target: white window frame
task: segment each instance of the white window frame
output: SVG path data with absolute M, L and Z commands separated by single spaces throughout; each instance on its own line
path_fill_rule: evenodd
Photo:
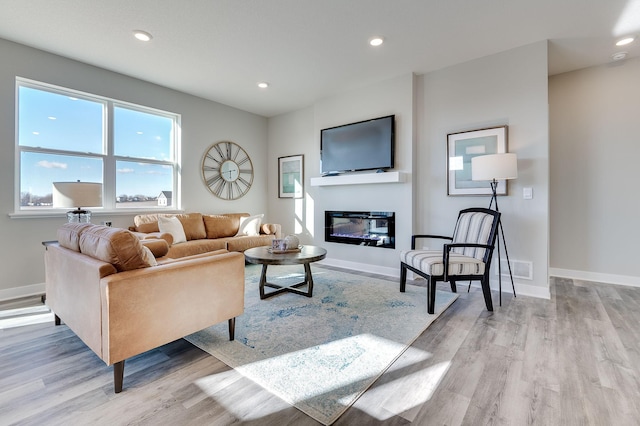
M 53 208 L 33 209 L 26 210 L 21 208 L 21 153 L 28 152 L 81 156 L 93 158 L 101 158 L 103 162 L 103 208 L 91 208 L 92 214 L 97 215 L 139 214 L 148 211 L 181 211 L 181 160 L 180 156 L 181 148 L 181 115 L 179 114 L 92 94 L 19 77 L 16 77 L 15 98 L 15 177 L 14 212 L 11 217 L 55 217 L 65 214 L 68 209 Z M 68 96 L 77 97 L 104 104 L 103 154 L 87 154 L 78 152 L 27 146 L 20 146 L 19 141 L 19 87 L 26 87 Z M 114 155 L 114 107 L 119 107 L 160 116 L 173 120 L 172 143 L 172 161 L 167 161 L 136 157 L 118 156 Z M 166 207 L 116 207 L 116 161 L 138 161 L 146 163 L 170 166 L 173 171 L 172 206 Z

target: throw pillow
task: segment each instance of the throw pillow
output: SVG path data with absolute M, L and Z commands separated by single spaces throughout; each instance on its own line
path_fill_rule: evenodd
M 143 245 L 142 246 L 142 251 L 141 256 L 144 262 L 149 266 L 157 266 L 158 264 L 156 259 L 150 248 Z
M 238 232 L 235 236 L 244 236 L 242 235 L 251 236 L 258 236 L 260 232 L 260 228 L 264 214 L 257 215 L 246 217 L 240 217 L 240 223 Z
M 155 238 L 151 238 L 153 239 L 148 239 L 140 240 L 141 244 L 149 249 L 155 258 L 158 258 L 164 256 L 168 253 L 169 249 L 169 245 L 165 239 Z M 163 235 L 169 235 L 168 233 Z
M 179 243 L 186 242 L 186 236 L 183 227 L 181 223 L 177 217 L 167 217 L 159 216 L 158 221 L 159 231 L 163 233 L 170 233 L 173 238 L 173 244 L 177 244 Z

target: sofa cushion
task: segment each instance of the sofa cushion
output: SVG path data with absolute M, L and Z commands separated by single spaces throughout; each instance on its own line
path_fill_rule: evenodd
M 263 214 L 260 214 L 252 216 L 246 217 L 241 217 L 238 230 L 236 236 L 258 236 L 260 233 L 260 229 L 262 222 Z
M 225 249 L 225 243 L 224 239 L 202 239 L 200 240 L 193 240 L 182 244 L 172 245 L 167 253 L 166 257 L 171 258 L 180 258 L 213 251 L 221 249 Z
M 145 233 L 155 233 L 160 232 L 159 219 L 160 218 L 176 217 L 182 225 L 185 236 L 187 241 L 197 239 L 202 239 L 207 238 L 205 227 L 201 213 L 188 213 L 186 214 L 150 214 L 138 215 L 134 217 L 135 231 Z
M 271 246 L 271 241 L 276 237 L 273 235 L 260 235 L 258 236 L 245 236 L 239 237 L 225 238 L 227 250 L 230 251 L 244 252 L 247 249 L 260 246 Z
M 159 232 L 158 219 L 158 214 L 144 214 L 142 215 L 136 215 L 134 218 L 135 231 L 145 233 L 150 233 Z
M 57 231 L 57 238 L 58 242 L 61 246 L 74 251 L 80 252 L 80 245 L 79 247 L 80 236 L 83 231 L 89 228 L 95 226 L 90 223 L 66 223 L 60 227 Z
M 158 264 L 156 258 L 148 246 L 142 245 L 142 257 L 145 263 L 149 266 L 157 266 Z
M 221 238 L 234 236 L 237 233 L 239 225 L 239 218 L 225 215 L 203 215 L 203 219 L 206 231 L 206 238 L 211 239 Z
M 123 271 L 137 269 L 147 267 L 152 265 L 139 239 L 133 234 L 127 230 L 98 225 L 93 225 L 83 230 L 80 236 L 79 242 L 80 252 L 86 255 L 111 264 L 119 271 Z
M 167 217 L 163 216 L 158 216 L 158 225 L 161 233 L 168 233 L 172 235 L 173 239 L 173 244 L 177 244 L 182 243 L 187 241 L 185 233 L 182 224 L 178 218 L 174 216 Z
M 203 217 L 201 213 L 189 213 L 187 214 L 180 214 L 176 215 L 176 216 L 182 224 L 185 234 L 187 241 L 198 239 L 203 239 L 207 237 L 206 234 L 205 226 L 203 221 Z

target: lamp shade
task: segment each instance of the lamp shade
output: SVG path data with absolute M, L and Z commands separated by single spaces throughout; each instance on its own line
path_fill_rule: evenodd
M 477 156 L 471 159 L 472 168 L 472 180 L 477 181 L 515 179 L 518 177 L 517 166 L 517 157 L 515 153 L 505 153 L 501 154 L 494 154 Z
M 80 182 L 53 182 L 53 207 L 73 208 L 90 207 L 102 207 L 102 183 Z

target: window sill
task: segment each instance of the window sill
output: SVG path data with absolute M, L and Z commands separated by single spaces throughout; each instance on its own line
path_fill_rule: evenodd
M 116 216 L 134 216 L 140 214 L 151 214 L 155 213 L 172 214 L 177 214 L 184 213 L 184 210 L 178 209 L 120 209 L 116 210 L 109 210 L 91 211 L 93 219 L 101 217 L 106 218 Z M 66 219 L 66 211 L 62 212 L 58 211 L 22 211 L 18 212 L 10 213 L 7 215 L 12 219 L 40 219 L 59 218 Z

